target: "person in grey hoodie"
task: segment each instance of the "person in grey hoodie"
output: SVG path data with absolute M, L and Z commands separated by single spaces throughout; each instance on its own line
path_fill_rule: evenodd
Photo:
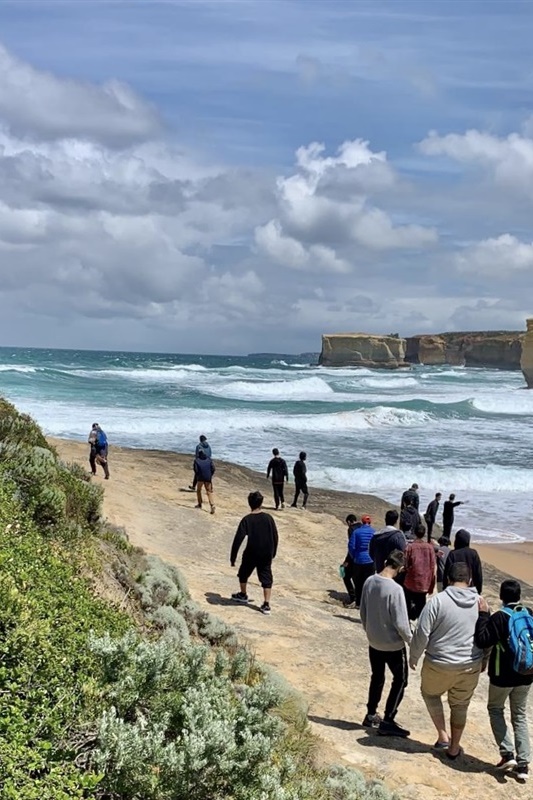
M 408 682 L 406 646 L 412 638 L 404 592 L 395 579 L 404 568 L 404 553 L 400 550 L 395 550 L 387 556 L 383 569 L 380 573 L 367 578 L 363 587 L 360 611 L 361 623 L 366 633 L 369 645 L 369 658 L 372 672 L 368 696 L 367 713 L 362 723 L 364 727 L 377 728 L 380 735 L 406 737 L 410 735 L 409 731 L 396 723 L 395 718 Z M 392 672 L 393 680 L 386 703 L 384 720 L 380 718 L 377 712 L 384 687 L 386 666 Z
M 369 548 L 369 555 L 374 563 L 376 572 L 380 572 L 383 570 L 387 557 L 395 550 L 405 551 L 407 544 L 406 536 L 396 527 L 399 516 L 398 512 L 394 510 L 389 510 L 385 516 L 385 523 L 386 527 L 376 532 L 370 541 Z
M 434 596 L 424 608 L 411 643 L 409 664 L 412 669 L 416 669 L 417 663 L 425 650 L 425 656 L 421 676 L 421 690 L 423 698 L 438 735 L 435 749 L 443 749 L 450 760 L 455 760 L 461 753 L 460 741 L 466 724 L 468 707 L 477 685 L 482 668 L 483 652 L 475 643 L 474 637 L 478 615 L 478 604 L 479 596 L 475 588 L 470 587 L 470 573 L 466 563 L 459 562 L 453 565 L 449 573 L 450 585 L 442 592 Z M 443 706 L 441 697 L 446 692 L 450 709 L 450 738 L 447 732 Z

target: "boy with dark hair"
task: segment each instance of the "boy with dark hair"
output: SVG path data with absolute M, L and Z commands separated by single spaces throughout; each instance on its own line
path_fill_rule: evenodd
M 438 491 L 434 498 L 428 505 L 424 516 L 427 528 L 427 541 L 431 542 L 433 528 L 436 522 L 437 515 L 442 494 Z
M 424 525 L 419 525 L 416 534 L 416 541 L 408 543 L 406 550 L 404 590 L 408 609 L 409 619 L 413 621 L 418 619 L 426 603 L 427 595 L 432 594 L 435 586 L 436 558 L 433 545 L 425 541 L 426 531 Z
M 353 607 L 358 608 L 360 607 L 363 588 L 367 578 L 374 574 L 375 570 L 373 561 L 369 554 L 369 545 L 375 531 L 371 524 L 371 518 L 367 515 L 363 515 L 361 519 L 361 525 L 354 529 L 349 540 L 349 551 L 354 567 L 354 583 L 355 593 Z
M 443 576 L 443 588 L 446 589 L 449 584 L 449 573 L 453 565 L 460 562 L 466 563 L 470 573 L 471 585 L 475 587 L 480 595 L 482 594 L 483 580 L 483 573 L 482 564 L 478 552 L 474 549 L 470 547 L 471 535 L 466 529 L 461 529 L 455 534 L 454 549 L 450 551 L 446 559 Z
M 247 545 L 243 553 L 241 565 L 238 572 L 240 591 L 231 595 L 233 600 L 242 604 L 248 604 L 247 583 L 250 576 L 255 568 L 259 580 L 263 589 L 264 601 L 260 609 L 263 614 L 267 615 L 271 614 L 270 600 L 273 581 L 272 572 L 272 561 L 276 556 L 278 544 L 278 533 L 274 519 L 262 510 L 263 496 L 258 490 L 249 494 L 248 501 L 251 513 L 245 516 L 239 524 L 231 549 L 230 560 L 231 566 L 235 566 L 236 560 L 240 546 L 245 538 L 248 537 Z
M 419 487 L 417 483 L 413 483 L 411 487 L 403 492 L 400 507 L 402 511 L 407 505 L 410 500 L 411 503 L 418 511 L 419 507 L 419 493 L 418 491 Z
M 285 506 L 284 491 L 284 482 L 289 480 L 288 469 L 285 460 L 281 457 L 277 448 L 272 449 L 273 458 L 270 460 L 267 470 L 267 480 L 272 473 L 272 482 L 274 501 L 276 511 L 281 504 L 282 510 Z
M 385 523 L 386 527 L 375 533 L 370 542 L 369 547 L 369 553 L 370 557 L 374 563 L 376 572 L 381 572 L 384 567 L 388 555 L 395 550 L 405 551 L 407 544 L 405 536 L 396 526 L 398 521 L 399 515 L 396 510 L 388 510 L 385 516 Z
M 202 509 L 202 490 L 204 487 L 210 504 L 211 514 L 215 513 L 212 479 L 215 473 L 215 466 L 211 458 L 208 458 L 203 450 L 200 450 L 198 455 L 195 459 L 193 464 L 196 481 L 197 503 L 196 508 Z
M 501 759 L 495 768 L 499 771 L 512 771 L 519 782 L 525 782 L 529 779 L 530 745 L 527 715 L 527 704 L 530 688 L 533 681 L 533 674 L 522 674 L 515 670 L 514 653 L 510 646 L 510 624 L 514 615 L 527 613 L 531 617 L 532 611 L 520 605 L 521 591 L 520 583 L 512 578 L 502 582 L 500 589 L 501 609 L 491 615 L 487 602 L 481 597 L 479 601 L 479 617 L 476 625 L 475 638 L 476 644 L 481 648 L 492 648 L 489 664 L 489 677 L 490 681 L 488 703 L 489 718 L 496 743 L 499 747 Z M 506 722 L 504 711 L 507 700 L 509 700 L 512 732 Z
M 293 502 L 290 506 L 296 508 L 300 492 L 303 494 L 303 501 L 302 508 L 306 508 L 309 495 L 307 480 L 306 452 L 302 451 L 299 455 L 299 460 L 296 461 L 293 468 L 293 473 L 295 481 L 295 493 Z
M 446 537 L 442 536 L 438 539 L 438 545 L 435 546 L 436 561 L 437 567 L 437 591 L 442 591 L 444 587 L 443 588 L 444 571 L 447 558 L 450 552 L 450 542 Z
M 450 494 L 448 500 L 444 502 L 443 509 L 442 526 L 443 524 L 443 535 L 450 539 L 451 539 L 452 530 L 454 519 L 454 511 L 457 506 L 461 505 L 463 501 L 455 501 L 455 494 Z
M 356 515 L 352 513 L 347 515 L 345 522 L 347 526 L 348 549 L 345 560 L 341 565 L 341 575 L 348 594 L 348 601 L 345 601 L 344 606 L 350 608 L 355 608 L 355 600 L 356 596 L 355 583 L 355 565 L 350 554 L 349 548 L 349 544 L 353 531 L 362 525 L 357 519 Z

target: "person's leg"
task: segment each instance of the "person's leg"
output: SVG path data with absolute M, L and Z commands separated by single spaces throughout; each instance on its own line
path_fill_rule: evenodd
M 369 646 L 369 657 L 371 669 L 371 677 L 368 696 L 367 711 L 369 716 L 374 716 L 377 712 L 380 703 L 385 682 L 386 653 L 383 651 L 379 651 Z
M 407 609 L 409 621 L 413 619 L 412 614 L 413 613 L 412 592 L 404 586 L 403 588 Z
M 203 481 L 198 481 L 197 484 L 196 488 L 197 496 L 197 501 L 198 507 L 202 507 L 202 493 Z
M 354 571 L 354 565 L 350 562 L 345 568 L 345 573 L 343 579 L 344 584 L 349 596 L 350 603 L 356 602 L 354 601 L 356 596 L 355 592 Z
M 278 485 L 278 489 L 279 497 L 282 507 L 283 506 L 285 502 L 284 493 L 284 484 L 282 481 L 282 483 Z
M 529 764 L 531 755 L 527 715 L 527 704 L 530 686 L 524 686 L 514 687 L 510 696 L 511 721 L 514 731 L 514 736 L 518 766 L 524 766 Z
M 297 507 L 297 503 L 300 493 L 300 488 L 298 484 L 296 484 L 295 487 L 295 492 L 294 499 L 292 505 L 292 507 Z
M 303 503 L 302 508 L 306 508 L 308 500 L 309 494 L 307 483 L 303 483 L 302 485 L 301 483 L 300 489 L 303 494 Z
M 105 479 L 109 481 L 110 475 L 108 463 L 107 457 L 106 457 L 102 464 L 103 469 L 104 471 Z
M 208 483 L 205 483 L 205 487 L 209 503 L 210 503 L 211 513 L 214 513 L 215 508 L 214 501 L 214 497 L 212 481 Z
M 270 613 L 270 603 L 273 580 L 271 562 L 264 563 L 257 566 L 257 575 L 263 590 L 264 600 L 261 610 L 264 613 Z
M 421 673 L 421 693 L 427 709 L 433 723 L 436 729 L 439 743 L 448 743 L 449 741 L 441 696 L 448 688 L 446 681 L 447 676 L 444 670 L 440 670 L 433 665 L 425 658 Z
M 277 510 L 279 507 L 280 502 L 279 493 L 279 484 L 273 482 L 272 484 L 275 509 Z
M 418 592 L 414 593 L 414 591 L 411 596 L 412 608 L 412 615 L 411 619 L 414 621 L 418 620 L 425 606 L 426 602 L 427 594 Z
M 305 508 L 307 507 L 307 504 L 309 496 L 309 492 L 308 491 L 303 493 L 303 499 L 304 497 L 302 507 Z
M 449 539 L 451 538 L 452 526 L 452 521 L 443 521 L 443 536 Z
M 463 732 L 466 725 L 467 713 L 470 702 L 478 683 L 481 669 L 481 662 L 470 669 L 462 671 L 457 676 L 453 686 L 451 686 L 448 692 L 448 701 L 450 708 L 450 721 L 451 733 L 450 742 L 448 750 L 449 755 L 453 757 L 459 754 L 460 750 L 460 743 Z
M 426 521 L 427 529 L 427 541 L 431 543 L 433 527 L 434 523 L 430 521 Z
M 240 586 L 240 592 L 232 595 L 232 599 L 242 602 L 248 602 L 247 589 L 247 582 L 255 567 L 255 563 L 244 555 L 243 556 L 239 570 L 237 574 Z
M 96 468 L 96 449 L 93 447 L 90 448 L 89 461 L 91 469 L 91 473 L 95 476 L 97 471 Z
M 503 757 L 510 754 L 514 755 L 514 749 L 510 733 L 505 717 L 505 704 L 512 691 L 511 687 L 499 687 L 492 684 L 489 685 L 489 693 L 487 706 L 491 728 L 501 756 Z
M 392 674 L 393 678 L 389 694 L 386 703 L 384 720 L 390 722 L 394 721 L 398 708 L 403 698 L 408 682 L 408 668 L 406 651 L 403 647 L 401 651 L 386 652 L 386 663 Z
M 355 593 L 354 596 L 354 601 L 357 606 L 360 606 L 364 584 L 370 575 L 374 574 L 374 568 L 373 564 L 364 564 L 362 565 L 354 565 L 353 581 Z

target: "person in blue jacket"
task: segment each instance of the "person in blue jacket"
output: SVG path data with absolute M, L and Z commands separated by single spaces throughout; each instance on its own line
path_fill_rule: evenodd
M 215 473 L 215 466 L 211 458 L 208 458 L 203 450 L 200 450 L 198 455 L 195 459 L 194 464 L 194 471 L 197 482 L 196 488 L 197 494 L 197 502 L 196 509 L 202 509 L 202 489 L 205 488 L 210 506 L 211 514 L 215 514 L 215 509 L 212 480 Z
M 369 554 L 369 545 L 371 540 L 375 533 L 375 529 L 371 525 L 371 517 L 364 514 L 361 518 L 361 526 L 353 530 L 349 542 L 349 553 L 354 565 L 355 600 L 353 607 L 358 609 L 360 606 L 363 588 L 364 584 L 368 577 L 374 574 L 375 569 L 373 560 Z
M 105 479 L 108 480 L 110 476 L 108 464 L 108 440 L 105 433 L 98 423 L 93 423 L 88 439 L 90 446 L 90 454 L 89 458 L 92 476 L 96 475 L 96 465 L 100 464 L 104 471 Z

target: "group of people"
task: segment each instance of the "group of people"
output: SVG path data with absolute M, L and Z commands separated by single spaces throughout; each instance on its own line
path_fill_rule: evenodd
M 420 503 L 418 483 L 413 483 L 411 487 L 403 492 L 400 505 L 401 511 L 401 530 L 405 532 L 409 531 L 416 532 L 416 528 L 422 523 L 419 507 Z M 450 540 L 455 516 L 455 508 L 462 505 L 465 501 L 457 501 L 453 492 L 443 504 L 442 519 L 442 528 L 443 538 Z M 433 528 L 436 522 L 442 496 L 442 492 L 437 492 L 428 505 L 424 515 L 427 531 L 427 542 L 431 541 Z
M 275 510 L 281 509 L 285 509 L 284 484 L 289 481 L 289 474 L 287 464 L 280 454 L 278 448 L 272 449 L 272 458 L 269 463 L 267 469 L 267 479 L 271 478 L 273 491 Z M 307 478 L 307 456 L 306 452 L 302 451 L 293 466 L 293 472 L 295 487 L 295 492 L 293 501 L 290 507 L 297 508 L 300 494 L 303 496 L 302 509 L 306 509 L 309 496 L 309 492 Z

